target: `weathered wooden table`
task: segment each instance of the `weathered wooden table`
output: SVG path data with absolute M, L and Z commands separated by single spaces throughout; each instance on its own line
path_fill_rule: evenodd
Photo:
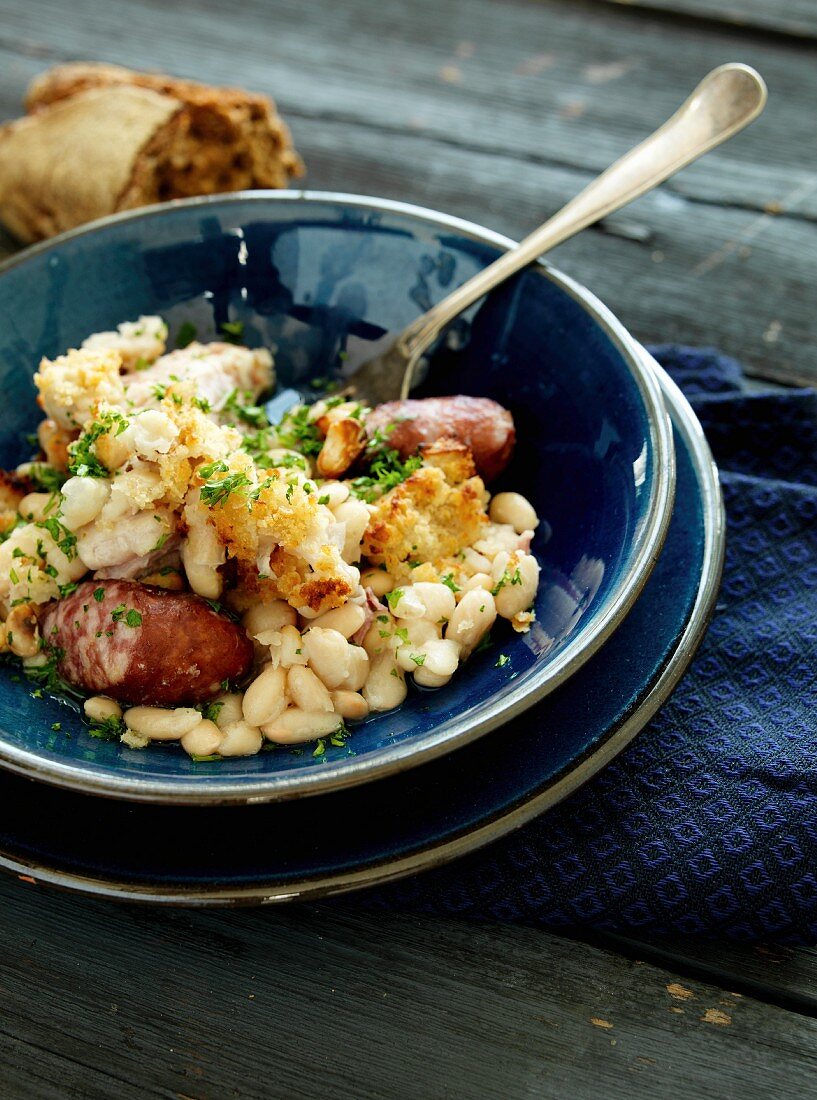
M 813 0 L 628 0 L 619 4 L 593 0 L 317 0 L 70 0 L 3 0 L 0 4 L 0 114 L 16 116 L 27 80 L 52 62 L 83 58 L 163 69 L 213 82 L 236 82 L 275 95 L 308 165 L 310 187 L 401 198 L 451 212 L 520 237 L 668 114 L 708 69 L 728 59 L 754 63 L 770 84 L 771 101 L 764 118 L 733 143 L 559 251 L 555 262 L 595 290 L 643 340 L 714 344 L 782 382 L 817 380 L 817 326 L 813 323 L 817 204 L 815 134 L 817 7 Z M 4 878 L 0 883 L 0 1096 L 12 1098 L 122 1097 L 498 1097 L 805 1097 L 817 1094 L 817 952 L 676 941 L 648 943 L 612 938 L 568 939 L 525 928 L 360 913 L 350 899 L 341 905 L 216 912 L 128 908 L 34 889 Z

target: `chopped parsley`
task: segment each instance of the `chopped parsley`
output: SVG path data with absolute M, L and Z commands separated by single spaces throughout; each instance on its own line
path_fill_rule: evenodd
M 176 348 L 185 348 L 197 338 L 197 327 L 188 321 L 184 321 L 180 327 L 176 340 Z
M 394 609 L 404 593 L 403 589 L 397 588 L 384 595 L 389 608 Z
M 208 702 L 197 707 L 200 711 L 204 719 L 209 721 L 216 722 L 219 714 L 224 705 L 224 702 Z
M 211 410 L 211 402 L 206 398 L 197 396 L 192 398 L 192 404 L 204 413 L 209 413 Z
M 279 446 L 298 451 L 308 456 L 317 456 L 321 451 L 323 444 L 323 438 L 316 424 L 309 420 L 309 406 L 298 406 L 286 413 L 275 430 Z
M 455 594 L 461 590 L 461 587 L 454 582 L 453 573 L 448 573 L 441 578 L 441 583 L 447 587 Z
M 494 667 L 501 668 L 509 664 L 511 659 L 508 655 L 504 654 L 500 654 L 496 662 Z
M 123 718 L 113 715 L 104 719 L 98 720 L 93 720 L 88 731 L 90 736 L 98 739 L 111 741 L 118 740 L 126 731 L 126 725 Z
M 116 623 L 124 621 L 127 626 L 133 628 L 141 626 L 143 621 L 142 615 L 134 609 L 126 609 L 125 604 L 119 604 L 111 613 L 111 617 L 114 623 Z
M 522 585 L 522 581 L 521 574 L 518 566 L 512 574 L 507 570 L 505 571 L 495 586 L 491 589 L 492 595 L 496 596 L 501 589 L 507 585 Z
M 418 667 L 422 667 L 424 665 L 426 658 L 426 654 L 409 654 L 410 658 Z
M 223 407 L 224 411 L 230 412 L 235 418 L 257 429 L 264 429 L 269 428 L 269 421 L 264 408 L 253 403 L 253 395 L 249 390 L 241 393 L 238 389 L 234 389 L 227 398 Z
M 67 528 L 55 517 L 48 517 L 35 525 L 40 528 L 48 531 L 57 547 L 61 550 L 68 560 L 73 560 L 77 555 L 76 543 L 77 543 L 76 535 Z M 40 556 L 44 556 L 39 542 L 37 549 Z
M 244 332 L 244 322 L 240 321 L 227 321 L 220 324 L 220 330 L 227 342 L 239 344 Z
M 69 457 L 68 471 L 74 476 L 107 477 L 109 472 L 96 455 L 95 444 L 101 436 L 109 434 L 119 436 L 128 428 L 129 422 L 118 412 L 106 411 L 80 435 L 78 439 L 68 445 Z
M 356 477 L 351 484 L 351 493 L 368 503 L 372 503 L 379 497 L 403 482 L 422 466 L 421 456 L 412 456 L 403 461 L 396 449 L 384 448 L 376 452 L 369 465 L 369 474 Z
M 94 590 L 93 595 L 95 601 L 100 603 L 104 599 L 105 593 L 105 589 L 100 586 Z
M 202 502 L 209 507 L 223 506 L 228 498 L 233 492 L 250 485 L 250 480 L 246 472 L 241 471 L 229 473 L 227 464 L 220 460 L 201 467 L 198 472 L 199 476 L 205 479 L 205 483 L 201 487 L 200 494 Z M 217 473 L 226 473 L 225 477 L 219 480 L 212 476 Z
M 44 463 L 35 462 L 30 465 L 27 476 L 33 482 L 36 489 L 43 492 L 58 493 L 66 479 L 66 475 L 54 467 Z

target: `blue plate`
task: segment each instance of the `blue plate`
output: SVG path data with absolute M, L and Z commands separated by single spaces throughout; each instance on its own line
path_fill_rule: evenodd
M 675 426 L 678 463 L 677 501 L 663 555 L 633 610 L 611 640 L 562 687 L 496 734 L 438 761 L 354 791 L 331 793 L 318 798 L 265 806 L 213 808 L 128 805 L 32 784 L 12 775 L 0 776 L 0 797 L 4 810 L 0 833 L 0 864 L 28 880 L 136 900 L 170 903 L 221 904 L 314 897 L 372 885 L 439 864 L 498 838 L 570 793 L 626 745 L 673 689 L 702 638 L 715 599 L 723 560 L 723 517 L 716 472 L 693 412 L 665 375 L 663 383 Z
M 671 433 L 657 384 L 641 363 L 634 340 L 591 294 L 557 273 L 540 266 L 495 293 L 455 329 L 456 349 L 443 348 L 426 385 L 431 392 L 463 392 L 494 397 L 514 411 L 520 444 L 503 482 L 529 496 L 543 520 L 532 548 L 545 566 L 536 603 L 537 621 L 528 635 L 497 632 L 506 664 L 496 667 L 496 652 L 476 655 L 442 692 L 412 692 L 405 706 L 356 726 L 352 754 L 331 747 L 321 759 L 287 750 L 213 763 L 192 762 L 176 745 L 137 751 L 91 738 L 76 715 L 56 701 L 33 700 L 29 685 L 4 672 L 0 684 L 0 763 L 28 775 L 72 788 L 135 800 L 175 802 L 249 802 L 323 792 L 396 772 L 461 746 L 526 709 L 578 668 L 623 620 L 660 551 L 670 514 L 674 469 Z M 224 320 L 241 320 L 247 343 L 275 346 L 280 383 L 308 389 L 309 379 L 344 366 L 344 348 L 356 353 L 388 330 L 394 330 L 495 258 L 508 243 L 480 229 L 427 211 L 355 198 L 254 193 L 172 204 L 107 220 L 31 250 L 4 267 L 0 279 L 0 381 L 9 401 L 0 432 L 0 465 L 10 465 L 26 457 L 19 438 L 36 423 L 32 372 L 41 355 L 54 356 L 94 332 L 146 312 L 164 315 L 174 334 L 183 323 L 194 323 L 201 338 L 214 338 Z

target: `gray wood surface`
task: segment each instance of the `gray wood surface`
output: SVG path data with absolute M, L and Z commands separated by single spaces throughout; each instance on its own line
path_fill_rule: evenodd
M 735 27 L 759 28 L 777 34 L 817 38 L 817 7 L 812 0 L 609 0 L 609 2 L 636 6 L 668 13 L 688 15 L 694 18 L 729 24 Z
M 470 0 L 310 4 L 308 20 L 298 0 L 226 0 L 190 8 L 131 0 L 75 0 L 67 20 L 61 0 L 35 0 L 15 7 L 7 1 L 0 29 L 0 115 L 17 114 L 26 79 L 55 60 L 83 57 L 165 68 L 211 81 L 241 81 L 276 96 L 307 162 L 309 187 L 385 195 L 447 210 L 519 237 L 553 211 L 598 171 L 664 119 L 709 68 L 730 58 L 753 62 L 768 79 L 772 99 L 765 115 L 741 136 L 614 218 L 605 230 L 589 231 L 557 251 L 554 261 L 595 290 L 642 339 L 718 344 L 767 377 L 796 381 L 817 378 L 817 328 L 813 323 L 813 257 L 817 251 L 817 181 L 812 104 L 817 100 L 817 70 L 812 43 L 681 20 L 610 3 Z
M 475 1097 L 485 1100 L 589 1096 L 616 1100 L 677 1095 L 745 1100 L 806 1097 L 817 1072 L 817 1021 L 679 972 L 534 930 L 361 914 L 350 905 L 225 912 L 149 911 L 25 889 L 0 882 L 0 936 L 4 945 L 0 1071 L 6 1095 L 22 1098 L 140 1096 L 290 1098 L 327 1096 L 363 1100 L 384 1098 Z
M 668 115 L 709 67 L 729 59 L 747 60 L 767 77 L 772 98 L 766 115 L 741 138 L 558 252 L 554 262 L 593 288 L 642 339 L 717 344 L 763 375 L 789 381 L 817 378 L 817 327 L 813 322 L 817 215 L 815 135 L 817 5 L 810 0 L 502 0 L 345 0 L 184 0 L 71 0 L 0 0 L 0 119 L 18 115 L 27 80 L 55 61 L 86 58 L 168 70 L 205 80 L 240 83 L 275 95 L 309 167 L 308 186 L 404 199 L 467 217 L 516 237 L 525 233 Z M 804 1097 L 813 1094 L 817 1056 L 817 951 L 672 940 L 649 943 L 610 935 L 568 939 L 536 930 L 362 912 L 353 901 L 286 910 L 177 912 L 118 907 L 0 880 L 0 1097 L 60 1100 L 64 1097 L 479 1097 L 731 1098 Z M 12 253 L 15 243 L 0 235 L 0 255 Z

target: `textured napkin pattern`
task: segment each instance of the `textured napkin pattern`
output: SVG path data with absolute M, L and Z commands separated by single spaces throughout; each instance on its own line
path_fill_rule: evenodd
M 739 364 L 714 352 L 664 345 L 651 349 L 686 393 L 701 420 L 720 469 L 728 520 L 726 565 L 715 617 L 698 655 L 673 696 L 628 749 L 580 791 L 518 832 L 456 863 L 366 894 L 367 905 L 477 918 L 524 921 L 550 928 L 593 927 L 619 932 L 716 934 L 742 940 L 817 943 L 817 462 L 817 395 L 814 391 L 746 392 Z

